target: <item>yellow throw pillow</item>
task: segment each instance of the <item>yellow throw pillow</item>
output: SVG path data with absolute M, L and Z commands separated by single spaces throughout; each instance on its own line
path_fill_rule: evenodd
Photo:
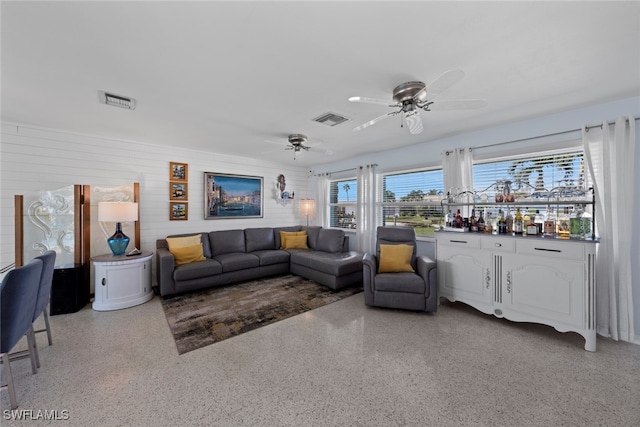
M 300 236 L 305 236 L 305 240 L 306 238 L 306 230 L 302 231 L 292 232 L 280 231 L 281 245 L 280 249 L 285 249 L 287 245 L 286 246 L 286 242 L 287 238 L 291 237 Z
M 198 261 L 202 261 L 206 259 L 203 254 L 203 248 L 201 242 L 196 245 L 181 247 L 170 249 L 170 251 L 173 255 L 175 260 L 175 265 L 177 266 L 194 262 Z
M 285 241 L 285 246 L 283 246 L 283 249 L 308 249 L 307 242 L 307 238 L 306 234 L 304 235 L 288 236 Z
M 167 244 L 170 251 L 175 248 L 179 248 L 192 246 L 201 244 L 201 234 L 196 235 L 183 237 L 170 237 L 166 238 Z
M 404 244 L 390 245 L 380 244 L 380 260 L 378 269 L 378 273 L 410 272 L 415 272 L 411 264 L 411 259 L 413 251 L 413 246 Z

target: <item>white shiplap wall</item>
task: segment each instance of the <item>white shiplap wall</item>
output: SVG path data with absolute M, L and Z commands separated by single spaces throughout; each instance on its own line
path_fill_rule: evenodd
M 283 206 L 275 201 L 275 182 L 280 173 L 286 176 L 287 192 L 295 191 L 296 199 L 310 196 L 308 169 L 283 166 L 258 160 L 208 152 L 194 151 L 139 142 L 115 140 L 63 131 L 6 123 L 2 123 L 2 136 L 0 148 L 1 183 L 0 188 L 0 268 L 14 262 L 14 195 L 54 189 L 75 184 L 98 186 L 118 186 L 140 182 L 141 249 L 155 251 L 155 240 L 171 234 L 254 227 L 302 224 L 305 220 L 300 216 L 295 202 Z M 243 219 L 204 220 L 203 191 L 203 172 L 211 172 L 257 176 L 264 177 L 264 207 L 263 218 Z M 169 165 L 171 161 L 189 164 L 188 191 L 189 221 L 169 221 Z

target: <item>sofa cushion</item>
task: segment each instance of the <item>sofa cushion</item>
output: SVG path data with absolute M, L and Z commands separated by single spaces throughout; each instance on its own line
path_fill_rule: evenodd
M 316 250 L 321 251 L 333 253 L 337 253 L 342 252 L 344 241 L 344 230 L 323 229 L 319 231 L 316 246 Z
M 348 252 L 332 253 L 316 251 L 310 251 L 296 250 L 291 253 L 291 264 L 296 264 L 338 277 L 348 274 L 362 271 L 363 267 L 362 258 L 362 254 L 354 251 Z
M 287 239 L 290 237 L 305 236 L 305 241 L 306 239 L 306 231 L 298 231 L 294 232 L 280 231 L 279 234 L 280 234 L 280 238 L 281 244 L 280 249 L 285 249 L 287 245 Z
M 309 248 L 312 249 L 316 249 L 318 236 L 320 231 L 323 228 L 320 226 L 307 226 L 302 228 L 307 232 L 308 237 L 307 242 Z
M 400 244 L 394 244 L 390 245 L 384 244 L 379 244 L 380 252 L 380 258 L 379 262 L 378 273 L 414 272 L 411 262 L 413 251 L 414 249 L 412 245 Z
M 245 235 L 244 230 L 222 230 L 209 233 L 209 240 L 211 245 L 212 257 L 215 257 L 222 254 L 233 253 L 246 253 L 245 244 Z
M 273 228 L 251 228 L 244 230 L 245 236 L 245 240 L 246 252 L 252 252 L 260 250 L 272 250 L 276 249 Z
M 222 266 L 222 272 L 224 273 L 258 267 L 260 265 L 258 256 L 251 254 L 237 252 L 233 253 L 227 253 L 214 256 L 214 259 L 218 261 Z
M 250 254 L 257 256 L 259 259 L 260 266 L 272 265 L 277 264 L 285 263 L 289 263 L 290 257 L 290 253 L 286 251 L 282 250 L 265 250 L 261 251 L 255 251 Z
M 173 276 L 175 281 L 183 281 L 202 278 L 222 273 L 222 266 L 217 260 L 206 259 L 203 261 L 195 262 L 179 266 L 174 269 Z
M 203 250 L 201 242 L 191 246 L 179 247 L 170 249 L 170 251 L 174 257 L 174 262 L 176 266 L 204 260 L 206 259 L 203 254 Z
M 198 233 L 201 242 L 203 246 L 203 253 L 206 258 L 211 258 L 211 251 L 209 242 L 208 233 Z M 193 233 L 190 234 L 186 234 L 170 235 L 166 237 L 168 238 L 162 239 L 158 239 L 156 242 L 156 248 L 169 248 L 167 239 L 179 237 L 193 237 Z
M 298 232 L 299 235 L 291 236 L 287 236 L 286 239 L 283 239 L 283 245 L 282 249 L 308 249 L 307 242 L 307 237 L 306 233 L 304 234 L 299 234 L 303 232 Z
M 275 246 L 279 250 L 282 246 L 280 231 L 291 232 L 296 232 L 301 230 L 300 226 L 291 226 L 289 227 L 283 227 L 273 228 L 274 232 Z
M 201 238 L 200 234 L 195 234 L 197 235 L 193 235 L 181 237 L 167 237 L 166 239 L 169 250 L 171 251 L 174 249 L 192 246 L 201 244 Z
M 426 287 L 424 279 L 420 276 L 418 274 L 406 272 L 400 273 L 384 273 L 375 275 L 374 291 L 401 292 L 423 294 L 426 292 Z

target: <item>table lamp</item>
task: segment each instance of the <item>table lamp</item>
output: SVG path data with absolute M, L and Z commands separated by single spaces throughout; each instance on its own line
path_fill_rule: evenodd
M 307 222 L 307 226 L 309 226 L 309 216 L 313 216 L 315 209 L 315 200 L 313 199 L 308 199 L 304 198 L 306 199 L 301 199 L 300 203 L 300 207 L 301 211 L 306 217 Z
M 128 202 L 100 202 L 98 205 L 98 221 L 103 222 L 116 222 L 116 230 L 114 234 L 106 240 L 114 256 L 123 255 L 131 239 L 122 232 L 122 222 L 138 221 L 138 203 Z

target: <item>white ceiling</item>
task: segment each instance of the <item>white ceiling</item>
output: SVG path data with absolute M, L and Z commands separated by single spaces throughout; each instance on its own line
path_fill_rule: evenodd
M 213 151 L 304 166 L 330 162 L 370 152 L 419 143 L 456 134 L 607 101 L 640 95 L 640 2 L 369 2 L 241 2 L 20 2 L 2 1 L 2 120 L 122 139 Z M 466 77 L 439 96 L 443 99 L 486 98 L 490 104 L 481 110 L 422 112 L 425 132 L 411 136 L 397 116 L 355 133 L 353 127 L 393 110 L 384 106 L 347 102 L 354 95 L 390 99 L 394 86 L 413 79 L 429 83 L 451 68 L 464 70 Z M 303 133 L 322 144 L 294 161 L 292 152 L 283 150 L 289 133 Z M 135 112 L 100 104 L 99 90 L 136 98 Z M 344 115 L 352 120 L 332 128 L 311 120 L 328 111 Z

